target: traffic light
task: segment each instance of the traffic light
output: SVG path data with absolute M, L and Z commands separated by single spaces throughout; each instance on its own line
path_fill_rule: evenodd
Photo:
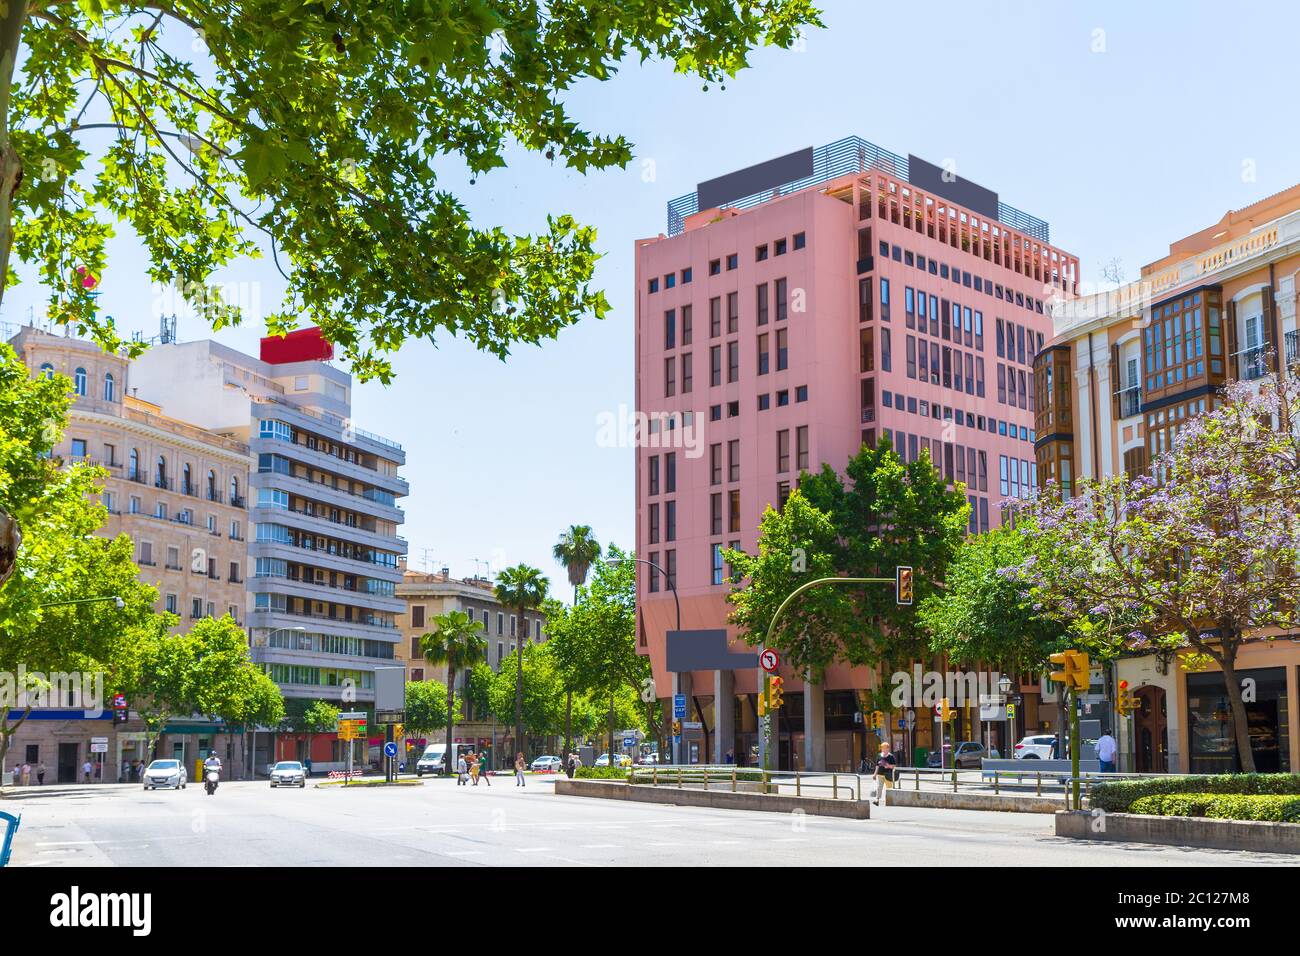
M 871 721 L 870 726 L 874 729 L 879 729 L 885 726 L 885 714 L 878 710 L 876 710 L 871 713 Z
M 1116 705 L 1117 712 L 1121 716 L 1127 716 L 1140 709 L 1140 705 L 1135 695 L 1129 691 L 1129 686 L 1126 680 L 1119 681 Z
M 760 690 L 757 701 L 757 710 L 758 716 L 763 717 L 768 714 L 768 697 L 766 693 Z
M 393 726 L 393 740 L 400 742 L 403 740 L 404 728 L 403 724 L 398 723 Z
M 778 676 L 771 677 L 771 706 L 773 710 L 779 710 L 783 705 L 783 679 Z
M 896 603 L 901 606 L 913 604 L 913 568 L 909 566 L 896 566 Z
M 946 723 L 952 721 L 956 714 L 956 710 L 950 706 L 949 698 L 943 698 L 940 703 L 938 708 L 941 721 Z
M 1089 671 L 1089 659 L 1087 654 L 1072 649 L 1050 655 L 1050 663 L 1059 669 L 1048 674 L 1051 680 L 1077 690 L 1087 690 L 1090 682 Z
M 681 721 L 675 718 L 672 722 L 672 736 L 677 737 L 681 737 Z

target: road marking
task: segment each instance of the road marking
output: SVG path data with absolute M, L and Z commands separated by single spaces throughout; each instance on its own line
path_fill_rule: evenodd
M 737 840 L 716 840 L 712 841 L 709 841 L 709 845 L 740 845 L 745 841 Z
M 540 852 L 553 852 L 553 849 L 549 847 L 533 847 L 529 848 L 515 848 L 517 852 L 523 853 Z
M 582 845 L 581 848 L 586 849 L 598 849 L 619 848 L 623 845 L 604 843 L 602 844 L 590 844 Z
M 475 855 L 481 855 L 485 851 L 477 850 L 469 850 L 465 851 L 446 851 L 444 855 L 456 857 Z
M 651 842 L 642 845 L 652 847 L 678 847 L 685 846 L 686 844 L 675 842 Z

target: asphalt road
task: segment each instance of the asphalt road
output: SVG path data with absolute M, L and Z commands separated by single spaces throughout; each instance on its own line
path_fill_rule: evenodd
M 273 790 L 264 783 L 225 782 L 211 798 L 197 785 L 182 791 L 145 791 L 135 786 L 88 787 L 5 802 L 5 809 L 23 813 L 11 866 L 433 866 L 987 865 L 1154 866 L 1295 865 L 1294 856 L 1065 840 L 1053 836 L 1051 815 L 877 807 L 869 821 L 812 816 L 653 805 L 555 795 L 552 778 L 531 778 L 524 789 L 505 776 L 490 786 L 457 787 L 452 780 L 428 779 L 420 786 L 380 789 L 328 787 Z

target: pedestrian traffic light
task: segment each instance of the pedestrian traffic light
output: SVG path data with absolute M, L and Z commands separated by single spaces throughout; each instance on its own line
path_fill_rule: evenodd
M 1073 650 L 1068 650 L 1050 655 L 1049 662 L 1059 669 L 1048 674 L 1051 680 L 1077 690 L 1087 690 L 1090 683 L 1088 654 Z
M 913 604 L 913 568 L 909 566 L 896 566 L 896 603 L 901 606 Z
M 771 699 L 770 703 L 773 710 L 779 710 L 783 705 L 783 679 L 777 676 L 771 677 Z

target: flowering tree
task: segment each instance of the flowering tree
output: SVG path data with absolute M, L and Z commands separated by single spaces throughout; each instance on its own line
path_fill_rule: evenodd
M 1295 626 L 1300 595 L 1300 494 L 1300 441 L 1295 434 L 1300 403 L 1300 384 L 1293 377 L 1280 382 L 1267 378 L 1256 390 L 1243 382 L 1229 387 L 1216 408 L 1183 424 L 1168 452 L 1156 459 L 1149 475 L 1078 482 L 1074 496 L 1067 499 L 1054 484 L 1024 508 L 1040 530 L 1033 540 L 1033 555 L 1007 572 L 1031 588 L 1034 599 L 1051 616 L 1086 622 L 1097 642 L 1133 648 L 1187 649 L 1216 663 L 1224 675 L 1240 764 L 1247 773 L 1255 771 L 1241 684 L 1235 667 L 1243 643 L 1270 639 L 1277 630 Z

